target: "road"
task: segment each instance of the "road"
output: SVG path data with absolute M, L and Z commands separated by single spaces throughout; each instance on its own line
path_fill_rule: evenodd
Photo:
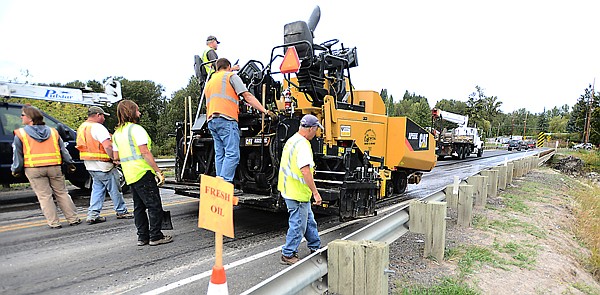
M 164 291 L 168 294 L 205 294 L 214 260 L 214 233 L 197 227 L 198 200 L 174 194 L 173 190 L 161 189 L 164 208 L 172 212 L 174 230 L 164 232 L 175 236 L 174 243 L 157 246 L 136 246 L 136 231 L 132 220 L 117 220 L 109 197 L 105 203 L 103 213 L 108 220 L 102 224 L 70 226 L 62 219 L 63 229 L 53 230 L 48 228 L 34 196 L 30 190 L 0 192 L 0 294 L 75 294 L 86 293 L 109 294 L 158 294 Z M 224 238 L 224 261 L 230 294 L 238 294 L 286 268 L 278 263 L 280 250 L 287 228 L 287 214 L 266 212 L 245 208 L 236 208 L 234 213 L 235 239 Z M 436 167 L 431 173 L 426 173 L 420 185 L 409 185 L 407 196 L 413 198 L 430 194 L 452 182 L 454 176 L 467 177 L 487 166 L 497 165 L 506 158 L 521 157 L 526 153 L 485 152 L 489 155 L 503 154 L 495 158 L 474 158 L 467 162 L 446 164 L 453 160 L 444 161 L 444 167 Z M 329 216 L 316 216 L 323 244 L 342 237 L 371 222 L 375 218 L 368 218 L 352 222 L 340 223 L 337 218 Z M 84 218 L 89 202 L 89 195 L 71 186 L 70 191 L 77 206 L 80 216 Z M 133 209 L 131 195 L 124 195 L 128 208 Z M 301 247 L 300 257 L 308 256 L 308 249 Z M 385 209 L 379 209 L 379 216 L 385 215 Z

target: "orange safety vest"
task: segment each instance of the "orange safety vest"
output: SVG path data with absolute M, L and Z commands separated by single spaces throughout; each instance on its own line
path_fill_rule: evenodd
M 111 160 L 109 156 L 106 152 L 101 142 L 93 138 L 91 132 L 92 126 L 96 123 L 85 122 L 78 128 L 77 133 L 76 147 L 80 152 L 80 159 L 85 160 L 94 160 L 101 161 L 110 162 Z
M 51 133 L 51 137 L 43 142 L 39 142 L 37 141 L 27 134 L 23 127 L 14 131 L 14 134 L 19 137 L 23 145 L 24 163 L 24 167 L 38 167 L 59 165 L 62 164 L 62 159 L 60 151 L 58 133 L 56 129 L 50 127 Z
M 209 117 L 216 113 L 225 115 L 238 121 L 239 105 L 239 98 L 230 82 L 230 78 L 233 74 L 232 72 L 220 71 L 213 74 L 211 78 L 206 85 L 205 94 L 207 98 L 207 115 Z

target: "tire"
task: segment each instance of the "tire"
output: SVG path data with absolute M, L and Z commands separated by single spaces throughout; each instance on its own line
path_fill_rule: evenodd
M 482 157 L 483 153 L 483 148 L 479 148 L 477 153 L 477 157 Z
M 462 146 L 458 146 L 456 150 L 457 156 L 455 157 L 456 156 L 452 156 L 454 160 L 455 159 L 461 159 L 462 150 Z
M 401 194 L 405 192 L 408 184 L 407 175 L 403 172 L 392 172 L 392 176 L 393 192 L 396 194 Z

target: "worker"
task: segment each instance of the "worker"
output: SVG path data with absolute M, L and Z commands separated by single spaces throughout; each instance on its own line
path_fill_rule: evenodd
M 73 161 L 56 129 L 46 126 L 41 111 L 32 105 L 26 105 L 22 107 L 21 117 L 24 127 L 14 130 L 13 151 L 13 162 L 11 169 L 13 177 L 20 177 L 23 170 L 30 183 L 31 187 L 38 198 L 42 212 L 50 228 L 55 229 L 61 228 L 56 206 L 53 199 L 53 195 L 70 225 L 79 225 L 82 221 L 78 216 L 76 207 L 67 190 L 64 176 L 61 169 L 61 163 L 68 163 L 68 172 L 72 173 L 76 171 Z
M 92 179 L 92 188 L 86 221 L 89 225 L 106 221 L 106 217 L 100 215 L 107 192 L 112 199 L 117 219 L 129 219 L 134 218 L 132 214 L 128 212 L 120 186 L 119 174 L 116 167 L 113 163 L 113 154 L 111 136 L 103 124 L 105 120 L 105 116 L 111 116 L 100 107 L 96 106 L 91 106 L 88 111 L 88 119 L 80 125 L 77 131 L 77 144 L 76 148 L 80 151 L 80 159 L 84 160 L 84 164 Z
M 239 105 L 240 101 L 239 96 L 243 97 L 244 101 L 257 110 L 269 116 L 272 120 L 276 120 L 277 115 L 271 111 L 266 109 L 248 90 L 238 75 L 232 72 L 231 63 L 225 58 L 219 58 L 216 63 L 217 71 L 207 83 L 205 90 L 208 126 L 214 141 L 216 175 L 221 177 L 232 184 L 240 157 L 239 142 L 240 138 L 238 124 Z M 234 189 L 235 195 L 241 192 Z
M 130 186 L 134 204 L 134 222 L 137 229 L 138 240 L 137 245 L 142 246 L 146 245 L 155 246 L 172 242 L 173 237 L 162 233 L 161 225 L 163 214 L 163 209 L 158 187 L 164 185 L 165 177 L 157 165 L 151 151 L 152 141 L 143 127 L 137 124 L 141 115 L 138 105 L 130 100 L 122 100 L 117 107 L 118 124 L 113 137 L 113 160 L 120 162 L 126 182 Z
M 208 78 L 214 72 L 216 68 L 215 66 L 215 62 L 218 58 L 216 51 L 220 43 L 214 35 L 208 36 L 206 41 L 207 47 L 202 55 L 202 63 L 213 61 L 213 63 L 208 63 L 204 65 L 206 72 Z M 240 67 L 236 64 L 237 65 L 232 66 L 231 71 L 238 71 Z
M 322 199 L 316 187 L 313 176 L 315 163 L 310 142 L 316 134 L 318 128 L 324 129 L 315 115 L 308 114 L 301 119 L 299 131 L 288 139 L 283 148 L 278 177 L 278 189 L 285 201 L 289 213 L 288 228 L 285 244 L 282 248 L 281 264 L 291 265 L 299 261 L 298 254 L 298 248 L 304 236 L 308 247 L 311 253 L 319 249 L 321 244 L 316 222 L 311 207 L 311 196 L 315 200 L 314 205 L 322 204 Z

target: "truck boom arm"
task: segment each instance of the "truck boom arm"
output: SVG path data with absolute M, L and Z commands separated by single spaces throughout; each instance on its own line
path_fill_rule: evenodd
M 440 119 L 445 120 L 449 122 L 455 123 L 459 125 L 459 127 L 467 127 L 468 121 L 468 116 L 465 116 L 445 111 L 433 108 L 432 112 L 432 116 L 437 119 Z
M 105 84 L 105 93 L 84 92 L 80 89 L 61 87 L 39 86 L 35 85 L 6 82 L 0 82 L 0 97 L 14 97 L 35 99 L 58 102 L 63 102 L 90 105 L 111 105 L 121 100 L 121 86 L 119 81 L 114 81 L 111 77 Z

